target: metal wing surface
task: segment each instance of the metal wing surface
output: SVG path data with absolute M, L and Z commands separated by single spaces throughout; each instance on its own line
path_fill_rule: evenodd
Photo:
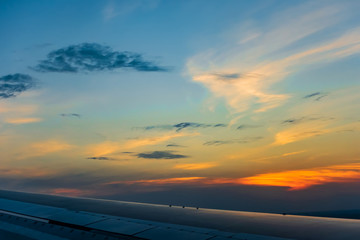
M 82 239 L 100 239 L 104 240 L 123 239 L 176 240 L 186 239 L 191 240 L 255 240 L 308 239 L 357 239 L 360 235 L 360 220 L 313 217 L 250 212 L 207 209 L 148 204 L 98 199 L 65 197 L 59 196 L 7 191 L 1 190 L 0 195 L 0 240 L 22 240 L 39 239 L 43 240 Z

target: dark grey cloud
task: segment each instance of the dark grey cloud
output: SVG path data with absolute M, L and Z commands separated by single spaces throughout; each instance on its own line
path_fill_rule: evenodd
M 186 147 L 181 145 L 175 144 L 167 144 L 166 147 Z
M 319 101 L 323 98 L 327 96 L 327 94 L 326 93 L 318 92 L 314 92 L 316 93 L 312 93 L 308 95 L 304 96 L 304 99 L 308 99 L 310 98 L 316 100 L 314 101 Z
M 307 116 L 309 117 L 290 118 L 283 121 L 282 120 L 282 124 L 290 125 L 291 124 L 296 124 L 309 121 L 326 121 L 333 120 L 336 118 L 328 117 L 323 117 L 319 116 L 311 117 Z
M 97 160 L 114 160 L 112 158 L 104 157 L 89 157 L 86 159 Z
M 0 77 L 0 99 L 15 97 L 19 94 L 35 86 L 35 80 L 29 75 L 17 73 L 15 74 L 11 74 Z
M 147 126 L 142 129 L 149 130 L 157 129 L 170 130 L 174 129 L 178 132 L 186 128 L 212 128 L 210 127 L 216 128 L 221 127 L 225 127 L 228 125 L 226 124 L 219 123 L 217 124 L 206 124 L 202 123 L 186 122 L 182 122 L 177 124 L 171 125 L 165 125 Z
M 304 119 L 305 118 L 300 118 L 294 119 L 296 118 L 290 118 L 292 119 L 287 119 L 282 122 L 284 124 L 296 124 L 303 121 Z
M 247 78 L 257 78 L 263 75 L 256 73 L 212 73 L 211 75 L 217 79 L 215 80 L 224 81 L 230 81 L 230 82 L 235 80 L 239 80 Z
M 241 74 L 237 73 L 214 73 L 213 76 L 215 76 L 221 79 L 228 80 L 236 79 L 241 77 Z
M 205 124 L 189 122 L 183 122 L 178 124 L 173 125 L 174 128 L 176 128 L 176 131 L 181 131 L 182 129 L 189 128 L 201 128 L 210 127 L 213 125 Z
M 213 127 L 226 127 L 229 125 L 225 124 L 220 124 L 222 123 L 213 125 Z
M 203 145 L 212 146 L 216 146 L 228 144 L 243 144 L 253 142 L 262 139 L 262 137 L 250 137 L 241 139 L 223 140 L 218 140 L 208 141 L 203 144 Z
M 214 145 L 222 145 L 226 144 L 233 143 L 233 140 L 223 141 L 225 140 L 215 140 L 213 141 L 208 141 L 203 144 L 204 145 L 209 145 L 207 146 Z
M 171 153 L 174 151 L 152 151 L 154 152 L 140 153 L 135 156 L 138 156 L 139 158 L 154 159 L 174 159 L 183 158 L 187 158 L 188 156 L 183 155 L 179 154 L 175 154 Z
M 75 117 L 79 118 L 82 116 L 80 114 L 74 113 L 61 113 L 60 116 L 65 117 Z
M 242 130 L 252 128 L 257 128 L 261 126 L 257 125 L 253 125 L 245 124 L 241 124 L 243 125 L 239 125 L 237 128 L 237 130 Z
M 40 61 L 39 64 L 32 68 L 33 69 L 40 72 L 65 72 L 69 73 L 86 72 L 110 70 L 125 68 L 130 68 L 139 71 L 143 71 L 147 72 L 152 71 L 156 72 L 161 71 L 168 71 L 168 69 L 164 67 L 156 65 L 155 63 L 147 60 L 144 60 L 142 54 L 124 51 L 120 52 L 114 50 L 108 46 L 95 43 L 83 43 L 76 45 L 72 45 L 52 51 L 47 55 L 47 59 Z
M 318 92 L 314 92 L 316 93 L 312 93 L 308 95 L 304 96 L 304 98 L 311 98 L 317 96 L 318 96 L 322 93 Z
M 149 130 L 160 129 L 165 130 L 169 130 L 173 129 L 173 125 L 157 125 L 155 126 L 149 126 L 143 127 L 139 127 L 140 129 Z M 138 128 L 137 126 L 136 128 Z

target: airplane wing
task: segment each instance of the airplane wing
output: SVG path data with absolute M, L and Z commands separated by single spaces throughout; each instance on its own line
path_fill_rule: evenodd
M 317 239 L 360 239 L 360 220 L 328 218 L 275 214 L 207 209 L 128 202 L 85 198 L 77 198 L 29 193 L 0 190 L 0 240 L 32 240 L 36 239 L 47 240 L 81 239 L 108 240 L 121 239 L 178 240 L 182 239 L 195 240 L 252 240 Z

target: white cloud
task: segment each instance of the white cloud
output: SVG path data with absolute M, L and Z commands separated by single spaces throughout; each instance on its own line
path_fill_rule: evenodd
M 105 20 L 107 21 L 114 18 L 118 16 L 123 16 L 131 13 L 139 9 L 144 9 L 146 10 L 155 8 L 158 4 L 159 0 L 141 0 L 123 1 L 119 1 L 109 0 L 105 6 L 102 11 L 102 14 Z
M 223 98 L 232 113 L 236 114 L 248 111 L 263 112 L 277 107 L 283 104 L 291 95 L 273 91 L 274 84 L 284 80 L 289 75 L 301 70 L 305 66 L 309 64 L 317 64 L 337 60 L 360 52 L 360 27 L 341 32 L 331 39 L 314 37 L 315 33 L 331 29 L 335 25 L 340 23 L 346 16 L 346 6 L 328 6 L 319 8 L 309 4 L 298 8 L 289 10 L 284 13 L 278 13 L 262 31 L 255 29 L 249 30 L 244 37 L 232 39 L 232 44 L 198 54 L 187 61 L 187 68 L 194 82 L 198 82 L 207 87 L 216 98 Z M 308 38 L 314 38 L 314 41 L 294 47 L 297 42 Z

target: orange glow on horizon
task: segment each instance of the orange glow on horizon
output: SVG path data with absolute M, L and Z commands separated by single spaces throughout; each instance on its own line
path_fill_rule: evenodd
M 271 173 L 259 174 L 254 176 L 243 178 L 238 179 L 238 183 L 248 185 L 275 186 L 288 187 L 292 190 L 297 190 L 304 189 L 310 187 L 314 185 L 319 185 L 334 182 L 354 182 L 360 180 L 360 163 L 353 163 L 355 164 L 336 165 L 332 166 L 315 168 L 303 170 L 295 170 Z
M 57 188 L 50 190 L 50 192 L 48 191 L 44 191 L 44 193 L 51 194 L 67 196 L 73 197 L 77 197 L 87 195 L 92 193 L 92 191 L 86 190 L 77 189 L 73 188 Z
M 135 184 L 152 185 L 150 184 L 159 185 L 173 184 L 186 183 L 194 183 L 199 181 L 205 179 L 205 177 L 181 177 L 179 178 L 175 178 L 155 179 L 144 180 L 124 181 L 115 181 L 106 183 L 106 185 L 115 184 Z
M 302 170 L 295 170 L 271 173 L 265 173 L 243 178 L 221 178 L 199 177 L 184 177 L 176 178 L 154 179 L 143 180 L 125 181 L 117 181 L 106 183 L 106 185 L 111 184 L 128 184 L 151 185 L 163 185 L 184 184 L 207 185 L 220 185 L 224 184 L 231 185 L 254 185 L 265 186 L 286 187 L 290 190 L 299 190 L 308 188 L 315 185 L 319 185 L 336 182 L 340 183 L 360 181 L 360 163 L 354 163 L 352 164 L 336 165 L 325 167 L 321 167 Z

